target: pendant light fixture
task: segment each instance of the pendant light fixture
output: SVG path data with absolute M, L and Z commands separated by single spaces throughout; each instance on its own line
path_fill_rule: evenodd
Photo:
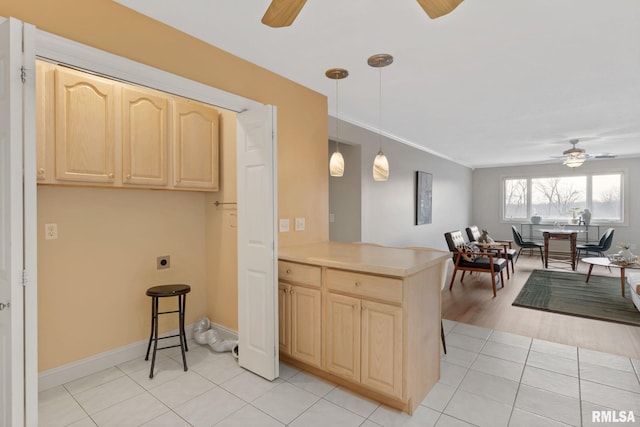
M 389 176 L 389 164 L 387 159 L 382 150 L 382 68 L 387 66 L 393 63 L 393 57 L 388 54 L 377 54 L 368 58 L 368 65 L 379 69 L 379 150 L 374 160 L 373 167 L 373 177 L 375 181 L 387 181 Z
M 325 74 L 328 78 L 335 80 L 336 84 L 336 126 L 336 151 L 332 153 L 329 164 L 330 175 L 334 177 L 342 177 L 344 173 L 344 159 L 339 150 L 339 120 L 338 107 L 339 103 L 338 94 L 338 81 L 347 77 L 349 72 L 345 69 L 339 68 L 334 68 L 326 71 Z

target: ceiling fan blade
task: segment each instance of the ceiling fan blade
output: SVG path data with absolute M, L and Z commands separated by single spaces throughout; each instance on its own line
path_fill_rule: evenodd
M 261 21 L 265 25 L 276 28 L 290 26 L 293 22 L 305 4 L 307 0 L 273 0 L 263 17 Z
M 443 16 L 453 11 L 463 0 L 417 0 L 420 5 L 431 19 L 435 19 L 439 17 Z

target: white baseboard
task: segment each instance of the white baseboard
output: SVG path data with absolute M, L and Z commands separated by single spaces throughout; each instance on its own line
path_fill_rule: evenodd
M 38 380 L 38 388 L 40 392 L 69 382 L 104 370 L 145 355 L 149 339 L 145 339 L 119 348 L 114 349 L 83 359 L 48 370 L 39 373 Z M 228 339 L 233 339 L 237 340 L 237 332 L 213 323 L 213 327 L 223 336 Z M 185 332 L 189 340 L 193 336 L 192 331 L 195 324 L 185 325 Z M 178 330 L 176 329 L 163 335 L 170 335 L 177 334 Z

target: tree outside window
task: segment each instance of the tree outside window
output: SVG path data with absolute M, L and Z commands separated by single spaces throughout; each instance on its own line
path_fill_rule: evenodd
M 550 219 L 560 219 L 568 216 L 572 216 L 572 212 L 576 207 L 575 211 L 581 210 L 586 207 L 586 185 L 587 181 L 586 176 L 577 176 L 573 177 L 562 177 L 542 178 L 532 179 L 532 209 L 544 217 Z

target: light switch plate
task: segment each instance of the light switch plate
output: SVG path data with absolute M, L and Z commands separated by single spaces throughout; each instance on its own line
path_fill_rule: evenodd
M 279 231 L 282 232 L 289 232 L 289 228 L 290 223 L 289 219 L 280 219 L 279 222 Z
M 305 229 L 305 218 L 295 218 L 295 231 L 304 231 Z

